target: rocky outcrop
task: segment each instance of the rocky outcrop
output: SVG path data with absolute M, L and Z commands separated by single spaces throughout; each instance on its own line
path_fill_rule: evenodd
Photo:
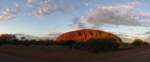
M 108 35 L 113 35 L 117 37 L 117 41 L 122 42 L 122 40 L 120 38 L 113 34 L 106 32 L 98 30 L 86 29 L 81 29 L 83 30 L 78 30 L 69 32 L 62 34 L 56 38 L 56 42 L 58 40 L 65 40 L 63 39 L 70 40 L 78 40 L 78 39 L 81 35 L 83 37 L 83 41 L 88 41 L 86 40 L 90 37 L 88 36 L 94 36 L 101 35 L 103 33 L 110 34 Z

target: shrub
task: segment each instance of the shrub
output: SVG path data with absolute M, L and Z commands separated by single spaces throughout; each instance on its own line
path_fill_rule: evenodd
M 119 47 L 119 43 L 117 43 L 117 39 L 116 36 L 111 35 L 103 33 L 104 34 L 99 35 L 94 37 L 95 36 L 91 36 L 87 39 L 87 43 L 91 48 L 95 48 L 102 51 L 108 51 L 112 49 L 112 47 L 117 48 Z
M 97 42 L 94 36 L 90 36 L 87 40 L 87 44 L 91 47 L 94 48 L 92 47 L 96 46 L 97 43 L 98 45 L 98 40 Z
M 76 44 L 76 41 L 72 40 L 67 40 L 66 43 L 66 45 L 71 45 Z
M 2 34 L 0 37 L 0 42 L 3 44 L 7 44 L 11 41 L 12 41 L 16 40 L 16 36 L 11 34 Z
M 114 42 L 113 44 L 113 48 L 115 48 L 115 49 L 119 47 L 121 45 L 117 42 Z
M 60 44 L 61 46 L 65 46 L 66 45 L 66 41 L 64 40 L 60 40 Z
M 145 41 L 144 43 L 143 41 L 143 45 L 147 46 L 148 44 L 149 43 Z
M 140 39 L 135 39 L 132 43 L 133 46 L 141 46 L 142 44 L 142 40 Z
M 91 53 L 98 53 L 98 49 L 94 48 L 96 49 L 92 49 Z

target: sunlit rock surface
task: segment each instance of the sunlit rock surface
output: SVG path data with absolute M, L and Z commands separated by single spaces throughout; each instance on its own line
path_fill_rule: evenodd
M 109 34 L 111 37 L 113 35 L 117 37 L 117 41 L 122 42 L 122 40 L 120 38 L 113 34 L 103 31 L 98 30 L 86 29 L 81 29 L 83 30 L 78 30 L 65 33 L 62 34 L 55 39 L 58 40 L 78 40 L 78 39 L 81 35 L 83 37 L 83 41 L 88 41 L 86 40 L 90 37 L 88 36 L 94 36 L 101 35 L 103 33 Z

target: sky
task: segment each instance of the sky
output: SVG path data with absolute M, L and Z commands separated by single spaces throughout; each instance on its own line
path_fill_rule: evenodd
M 19 40 L 21 37 L 25 37 L 27 39 L 55 39 L 60 35 L 67 32 L 82 29 L 90 29 L 101 30 L 112 33 L 116 35 L 121 38 L 124 42 L 132 42 L 134 39 L 139 38 L 145 41 L 150 42 L 150 1 L 148 0 L 111 0 L 113 1 L 107 0 L 0 0 L 0 34 L 15 34 Z

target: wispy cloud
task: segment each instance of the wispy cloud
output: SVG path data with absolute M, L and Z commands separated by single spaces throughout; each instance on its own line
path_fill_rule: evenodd
M 7 16 L 13 15 L 16 16 L 18 11 L 12 9 L 7 8 L 5 9 L 7 10 L 2 13 Z
M 19 4 L 15 2 L 13 3 L 17 8 L 19 5 Z
M 150 31 L 147 32 L 143 33 L 145 34 L 136 34 L 139 35 L 146 35 L 150 34 Z
M 75 5 L 74 8 L 72 8 L 70 7 L 70 3 L 66 1 L 65 3 L 60 3 L 59 5 L 54 3 L 62 2 L 58 0 L 54 1 L 56 0 L 52 1 L 54 0 L 48 0 L 46 1 L 41 1 L 38 3 L 37 4 L 41 7 L 38 7 L 36 11 L 33 11 L 33 13 L 34 15 L 39 17 L 40 18 L 45 18 L 43 17 L 48 16 L 52 14 L 53 13 L 60 12 L 64 14 L 66 13 L 70 13 L 71 11 L 76 10 L 82 7 L 79 7 L 81 6 Z M 53 2 L 53 7 L 52 5 Z
M 115 6 L 111 6 L 105 7 L 107 6 L 102 6 L 102 5 L 97 7 L 96 11 L 92 13 L 89 15 L 84 15 L 81 17 L 85 23 L 86 22 L 88 24 L 94 25 L 93 26 L 93 28 L 98 28 L 96 27 L 103 26 L 105 24 L 111 24 L 119 26 L 120 25 L 133 26 L 137 26 L 150 27 L 150 22 L 148 21 L 147 20 L 147 19 L 150 20 L 150 15 L 149 13 L 145 13 L 139 12 L 141 11 L 133 6 L 138 5 L 140 4 L 137 3 L 133 3 L 129 5 L 121 5 Z M 136 14 L 134 13 L 131 12 L 136 12 Z M 142 20 L 144 21 L 141 21 Z
M 16 19 L 17 19 L 17 13 L 19 12 L 19 8 L 18 10 L 14 10 L 9 8 L 6 8 L 6 10 L 2 12 L 2 11 L 0 12 L 4 13 L 0 15 L 0 22 L 9 20 Z
M 85 23 L 81 22 L 79 17 L 75 17 L 71 20 L 72 24 L 67 25 L 72 28 L 76 28 L 81 29 L 86 28 L 85 25 Z M 78 26 L 75 26 L 76 25 Z
M 88 8 L 88 5 L 91 3 L 84 3 Z
M 25 39 L 33 40 L 33 39 L 37 40 L 42 39 L 44 40 L 49 39 L 54 39 L 55 41 L 56 37 L 44 36 L 42 37 L 38 36 L 30 35 L 23 33 L 16 33 L 13 35 L 16 35 L 18 39 L 21 39 L 21 37 L 25 37 Z
M 50 33 L 46 35 L 50 36 L 54 38 L 57 38 L 58 36 L 62 34 L 63 33 L 58 33 L 54 32 L 56 33 Z

